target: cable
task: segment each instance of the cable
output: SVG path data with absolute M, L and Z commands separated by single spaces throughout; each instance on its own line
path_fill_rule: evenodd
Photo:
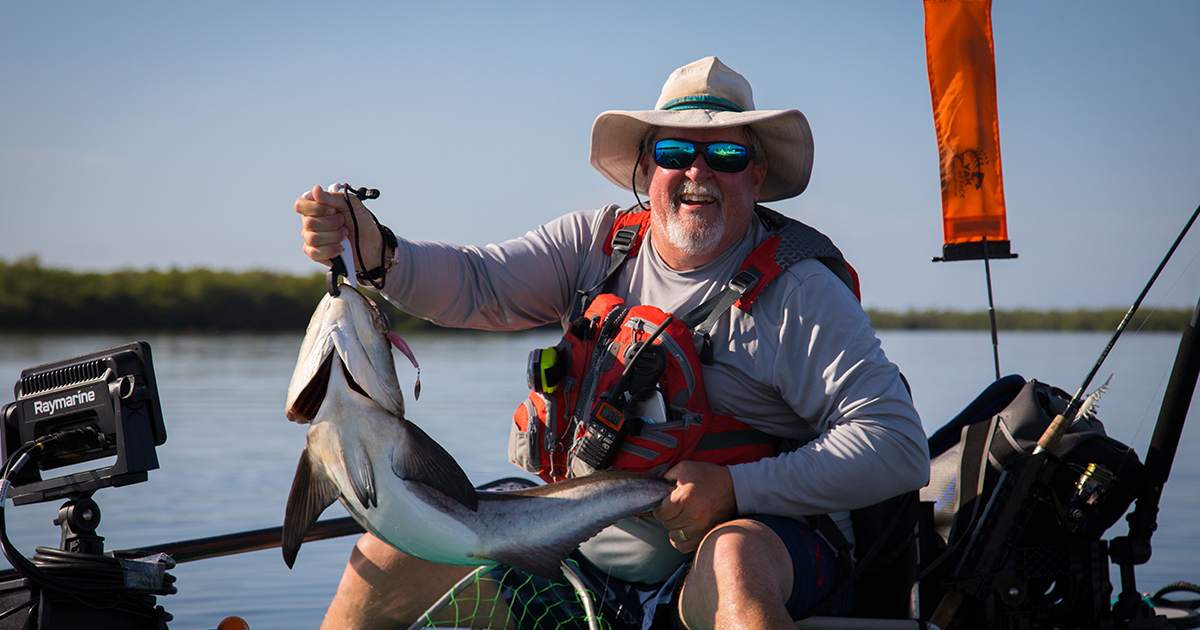
M 0 613 L 0 621 L 16 613 L 38 604 L 41 599 L 37 597 L 34 597 L 29 600 Z
M 1195 594 L 1200 594 L 1200 586 L 1193 583 L 1181 581 L 1169 584 L 1161 588 L 1150 597 L 1151 603 L 1157 606 L 1162 605 L 1195 610 L 1200 607 L 1200 599 L 1178 600 L 1172 600 L 1165 597 L 1167 594 L 1179 592 L 1189 592 Z
M 86 445 L 104 438 L 98 430 L 90 426 L 53 434 L 24 445 L 13 452 L 0 469 L 0 549 L 17 572 L 41 589 L 58 593 L 90 608 L 117 610 L 129 614 L 148 617 L 156 615 L 154 595 L 175 594 L 175 577 L 164 571 L 174 567 L 174 561 L 167 556 L 156 561 L 162 568 L 144 562 L 150 571 L 138 571 L 139 565 L 114 556 L 81 553 L 38 546 L 32 561 L 24 556 L 8 538 L 4 504 L 12 478 L 30 461 L 31 456 L 53 447 L 69 447 L 73 445 Z M 36 598 L 0 614 L 0 620 L 36 602 Z

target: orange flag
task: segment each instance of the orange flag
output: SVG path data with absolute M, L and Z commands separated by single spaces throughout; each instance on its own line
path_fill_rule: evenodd
M 993 43 L 990 13 L 992 0 L 924 0 L 927 59 L 935 127 L 939 149 L 944 232 L 943 261 L 983 259 L 986 238 L 987 258 L 1010 258 L 1001 170 Z

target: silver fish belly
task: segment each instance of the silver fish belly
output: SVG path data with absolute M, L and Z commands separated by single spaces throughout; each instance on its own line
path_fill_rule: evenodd
M 507 564 L 548 578 L 559 575 L 559 562 L 581 543 L 616 521 L 651 510 L 669 493 L 674 483 L 656 476 L 611 470 L 555 484 L 510 492 L 477 492 L 449 453 L 404 416 L 404 404 L 391 356 L 387 321 L 372 301 L 348 286 L 343 286 L 339 296 L 324 296 L 310 323 L 289 389 L 286 410 L 289 419 L 310 425 L 285 512 L 283 550 L 288 567 L 292 566 L 305 533 L 328 506 L 338 500 L 365 529 L 403 552 L 431 561 L 459 565 Z

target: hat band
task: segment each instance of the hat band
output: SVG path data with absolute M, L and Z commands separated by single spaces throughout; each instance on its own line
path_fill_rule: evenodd
M 710 95 L 697 95 L 693 96 L 687 96 L 672 100 L 662 106 L 661 110 L 715 109 L 724 111 L 739 112 L 745 111 L 739 105 L 730 100 Z

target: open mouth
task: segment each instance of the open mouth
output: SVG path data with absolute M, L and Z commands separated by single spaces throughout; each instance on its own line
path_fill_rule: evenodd
M 680 203 L 690 205 L 702 205 L 713 204 L 717 202 L 717 198 L 709 195 L 685 193 L 679 195 L 678 200 L 679 198 Z
M 369 397 L 362 387 L 357 383 L 344 363 L 335 351 L 331 351 L 323 363 L 298 396 L 287 412 L 288 419 L 297 422 L 305 421 L 310 422 L 316 417 L 327 393 L 334 359 L 336 356 L 349 388 L 365 397 Z
M 722 195 L 720 189 L 710 182 L 696 182 L 685 178 L 674 190 L 673 200 L 679 209 L 685 206 L 692 207 L 719 206 L 722 202 Z

